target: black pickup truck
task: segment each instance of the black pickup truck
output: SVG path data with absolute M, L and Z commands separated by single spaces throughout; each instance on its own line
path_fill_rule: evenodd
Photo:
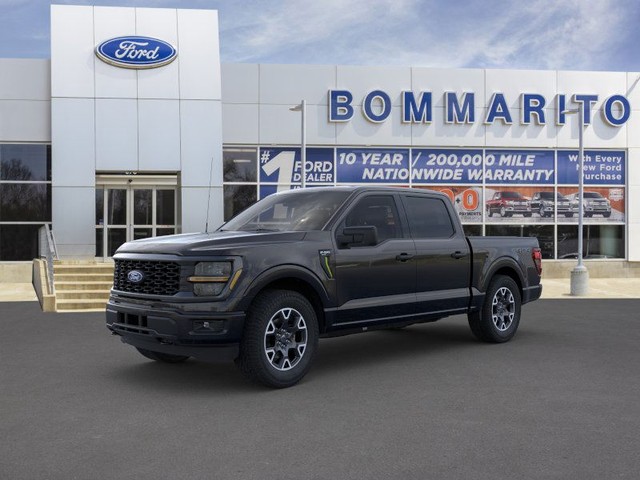
M 540 298 L 541 252 L 536 238 L 492 237 L 467 237 L 447 196 L 431 191 L 379 187 L 334 187 L 301 189 L 272 195 L 253 205 L 214 232 L 165 236 L 126 243 L 116 251 L 114 282 L 106 312 L 107 328 L 148 358 L 163 362 L 181 362 L 191 357 L 207 360 L 234 358 L 247 377 L 272 387 L 287 387 L 296 384 L 308 371 L 320 338 L 433 321 L 455 314 L 467 314 L 471 330 L 476 337 L 487 342 L 506 342 L 515 335 L 520 319 L 521 305 Z

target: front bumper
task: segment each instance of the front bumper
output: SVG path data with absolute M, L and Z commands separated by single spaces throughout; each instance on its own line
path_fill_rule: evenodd
M 110 299 L 106 308 L 106 326 L 115 335 L 119 335 L 123 342 L 139 348 L 176 355 L 185 355 L 209 361 L 236 359 L 244 325 L 245 316 L 244 312 L 229 312 L 185 311 L 172 304 L 162 308 L 155 307 L 151 308 L 145 305 Z

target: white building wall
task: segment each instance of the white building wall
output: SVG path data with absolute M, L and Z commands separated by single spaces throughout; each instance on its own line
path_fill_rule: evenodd
M 50 111 L 51 107 L 50 72 L 50 60 L 14 59 L 0 59 L 0 142 L 51 142 Z
M 93 257 L 95 253 L 95 172 L 120 172 L 125 171 L 181 173 L 181 226 L 183 232 L 203 230 L 206 222 L 206 202 L 209 197 L 209 174 L 212 162 L 221 170 L 221 91 L 217 11 L 211 10 L 186 10 L 52 5 L 51 10 L 51 129 L 53 165 L 52 178 L 53 227 L 62 257 Z M 94 47 L 107 39 L 130 35 L 150 36 L 169 42 L 177 48 L 178 55 L 175 61 L 163 67 L 145 70 L 127 70 L 103 63 L 94 54 Z M 223 216 L 222 172 L 213 178 L 208 222 L 213 226 L 221 225 Z M 200 135 L 192 134 L 197 128 Z M 69 201 L 72 197 L 82 201 Z

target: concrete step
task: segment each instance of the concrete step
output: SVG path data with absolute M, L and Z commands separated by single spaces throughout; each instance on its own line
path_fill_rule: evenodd
M 101 273 L 95 273 L 97 274 L 89 273 L 80 274 L 76 273 L 55 273 L 54 276 L 54 281 L 57 285 L 58 282 L 94 282 L 98 281 L 105 282 L 113 282 L 113 274 Z
M 62 290 L 56 291 L 56 299 L 88 299 L 101 300 L 107 301 L 109 297 L 109 290 L 101 289 L 103 290 Z
M 108 281 L 89 281 L 78 283 L 80 282 L 66 281 L 56 281 L 55 286 L 56 292 L 60 291 L 71 290 L 100 290 L 109 291 L 113 284 L 113 280 L 109 279 Z
M 114 269 L 113 265 L 105 264 L 81 265 L 54 265 L 54 274 L 89 274 L 93 273 L 102 274 L 108 274 L 113 275 Z
M 75 299 L 56 299 L 56 312 L 69 311 L 84 311 L 88 310 L 105 311 L 106 307 L 106 301 L 104 301 L 93 299 L 87 299 L 83 300 Z

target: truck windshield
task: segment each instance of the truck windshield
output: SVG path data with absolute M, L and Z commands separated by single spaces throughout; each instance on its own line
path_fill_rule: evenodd
M 250 207 L 232 219 L 221 227 L 219 231 L 298 231 L 321 230 L 336 211 L 344 202 L 351 192 L 347 191 L 337 191 L 328 189 L 310 191 L 298 190 L 269 196 Z

